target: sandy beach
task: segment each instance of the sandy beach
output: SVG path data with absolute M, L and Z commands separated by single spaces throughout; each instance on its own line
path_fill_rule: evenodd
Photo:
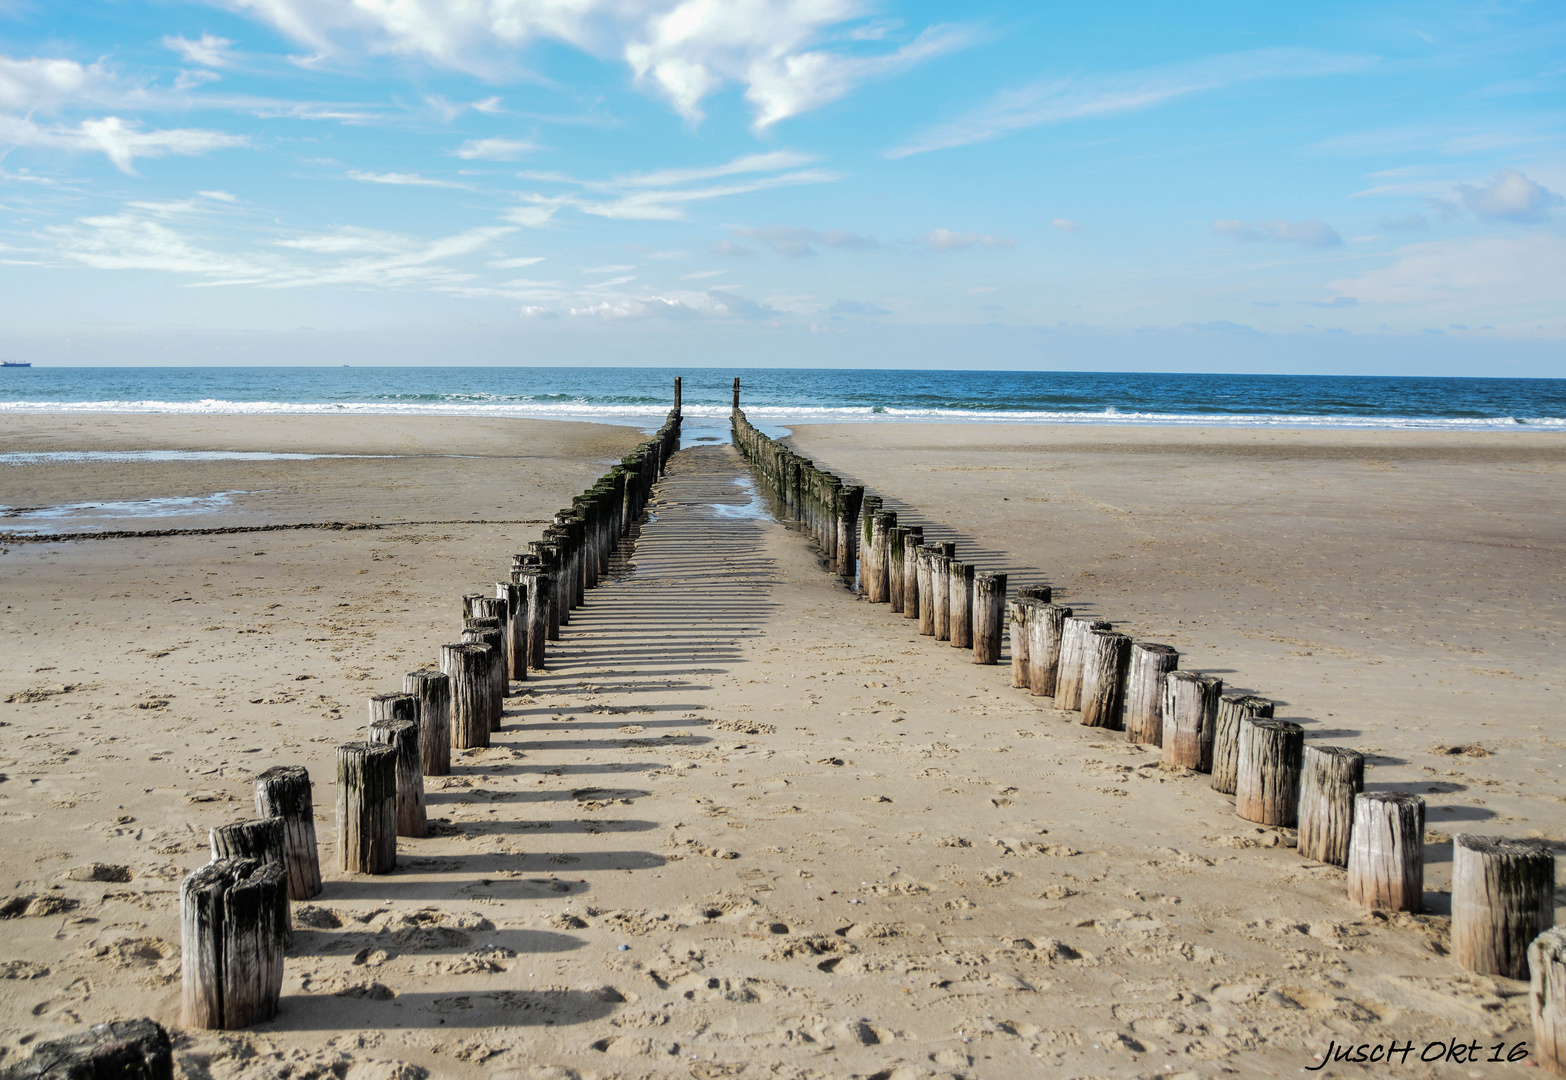
M 205 859 L 208 828 L 253 816 L 252 777 L 271 764 L 305 764 L 313 776 L 326 891 L 299 906 L 279 1018 L 244 1033 L 180 1032 L 176 1054 L 185 1077 L 804 1078 L 1279 1076 L 1318 1066 L 1330 1043 L 1530 1042 L 1524 983 L 1465 974 L 1444 955 L 1452 833 L 1545 837 L 1566 850 L 1558 636 L 1566 622 L 1566 443 L 1548 434 L 884 424 L 796 427 L 791 444 L 1014 583 L 1049 582 L 1061 602 L 1181 651 L 1184 666 L 1269 698 L 1317 740 L 1370 753 L 1367 789 L 1417 791 L 1428 801 L 1426 915 L 1376 916 L 1347 903 L 1341 870 L 1301 862 L 1286 831 L 1249 826 L 1205 780 L 1158 769 L 1157 756 L 1011 689 L 1007 667 L 979 667 L 823 574 L 803 537 L 768 517 L 732 447 L 702 446 L 676 456 L 624 574 L 593 591 L 551 648 L 549 671 L 522 684 L 490 749 L 459 754 L 450 777 L 427 779 L 434 835 L 400 844 L 398 871 L 381 878 L 343 876 L 332 852 L 333 748 L 363 731 L 368 694 L 390 691 L 459 634 L 461 595 L 492 584 L 547 518 L 643 437 L 633 428 L 525 421 L 377 417 L 184 419 L 7 417 L 0 453 L 172 450 L 346 454 L 302 460 L 86 461 L 0 466 L 0 503 L 16 509 L 241 492 L 206 514 L 124 519 L 117 530 L 360 523 L 379 527 L 0 544 L 7 647 L 0 659 L 1 1066 L 23 1059 L 30 1043 L 120 1015 L 179 1025 L 178 882 Z M 1499 1076 L 1506 1065 L 1410 1061 L 1397 1076 Z M 1313 1076 L 1360 1075 L 1357 1067 L 1328 1064 Z

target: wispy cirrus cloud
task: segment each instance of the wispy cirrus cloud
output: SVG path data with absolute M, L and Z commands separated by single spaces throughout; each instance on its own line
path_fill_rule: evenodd
M 339 0 L 221 0 L 229 9 L 262 20 L 323 58 L 365 53 L 417 57 L 435 65 L 495 80 L 525 76 L 525 51 L 537 41 L 556 41 L 602 58 L 616 57 L 628 65 L 639 88 L 663 99 L 692 123 L 702 118 L 704 101 L 727 84 L 743 85 L 758 130 L 835 100 L 868 80 L 891 76 L 971 42 L 973 34 L 962 27 L 932 26 L 892 50 L 870 53 L 867 46 L 892 36 L 891 31 L 854 37 L 846 32 L 863 23 L 870 5 L 864 0 L 747 0 L 743 3 L 696 0 L 512 0 L 457 4 L 444 0 L 403 0 L 395 4 Z
M 1315 219 L 1301 222 L 1265 221 L 1253 224 L 1245 221 L 1219 219 L 1212 223 L 1213 231 L 1240 242 L 1260 242 L 1265 241 L 1297 243 L 1307 247 L 1322 249 L 1340 246 L 1344 243 L 1339 234 L 1327 223 Z
M 931 250 L 941 252 L 964 250 L 978 245 L 988 247 L 1012 247 L 1016 243 L 1012 239 L 974 232 L 963 233 L 945 229 L 935 229 L 923 239 Z
M 249 146 L 249 138 L 211 130 L 186 128 L 145 130 L 139 122 L 124 120 L 116 116 L 81 121 L 76 125 L 39 125 L 30 120 L 0 115 L 0 145 L 45 147 L 75 152 L 101 152 L 122 172 L 133 176 L 137 159 L 170 156 L 198 156 L 215 150 Z
M 884 153 L 893 159 L 992 140 L 1019 130 L 1148 109 L 1185 96 L 1258 80 L 1339 75 L 1365 70 L 1376 62 L 1374 57 L 1299 48 L 1272 48 L 1233 53 L 1121 74 L 1044 79 L 1019 89 L 1005 91 L 953 121 L 929 127 L 909 141 Z
M 234 41 L 204 32 L 198 40 L 170 34 L 162 38 L 162 44 L 180 55 L 186 62 L 206 67 L 226 67 L 234 63 L 230 51 Z
M 537 150 L 537 145 L 529 141 L 502 137 L 467 140 L 455 153 L 457 157 L 467 160 L 513 161 Z
M 381 173 L 359 170 L 349 170 L 347 175 L 352 179 L 362 182 L 399 186 L 446 188 L 465 190 L 473 190 L 472 185 L 426 177 L 412 173 Z
M 527 215 L 542 224 L 560 209 L 570 208 L 585 214 L 619 220 L 684 220 L 689 204 L 786 187 L 834 182 L 842 175 L 827 170 L 793 167 L 814 160 L 792 152 L 779 151 L 764 154 L 746 155 L 718 165 L 661 170 L 649 173 L 629 174 L 607 180 L 579 180 L 557 174 L 530 174 L 530 178 L 577 187 L 581 193 L 544 194 L 530 191 L 519 196 L 526 205 L 507 216 L 517 222 Z M 709 180 L 724 180 L 720 183 L 700 183 Z

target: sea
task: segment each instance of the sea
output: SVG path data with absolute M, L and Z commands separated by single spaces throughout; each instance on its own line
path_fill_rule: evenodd
M 342 367 L 41 367 L 0 369 L 0 419 L 11 413 L 154 413 L 180 415 L 414 415 L 548 418 L 657 427 L 670 407 L 675 375 L 683 378 L 683 415 L 720 428 L 729 413 L 733 377 L 741 379 L 741 404 L 753 422 L 775 429 L 789 424 L 893 421 L 1481 430 L 1566 430 L 1566 379 L 1414 378 L 1410 377 L 993 371 L 754 369 L 579 367 Z

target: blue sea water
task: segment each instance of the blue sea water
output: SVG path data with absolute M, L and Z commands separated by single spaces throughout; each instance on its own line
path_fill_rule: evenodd
M 61 412 L 204 414 L 418 414 L 553 418 L 656 426 L 670 405 L 674 375 L 683 376 L 685 416 L 721 425 L 729 410 L 732 376 L 742 378 L 742 404 L 753 421 L 770 425 L 867 421 L 956 421 L 1148 424 L 1194 426 L 1306 426 L 1463 429 L 1566 429 L 1566 380 L 1119 373 L 748 369 L 728 373 L 709 369 L 429 367 L 99 368 L 37 367 L 0 369 L 0 413 Z

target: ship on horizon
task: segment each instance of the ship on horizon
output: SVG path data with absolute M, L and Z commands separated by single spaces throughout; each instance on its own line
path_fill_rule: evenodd
M 29 368 L 32 366 L 31 362 L 7 361 L 0 361 L 0 367 L 11 368 Z

